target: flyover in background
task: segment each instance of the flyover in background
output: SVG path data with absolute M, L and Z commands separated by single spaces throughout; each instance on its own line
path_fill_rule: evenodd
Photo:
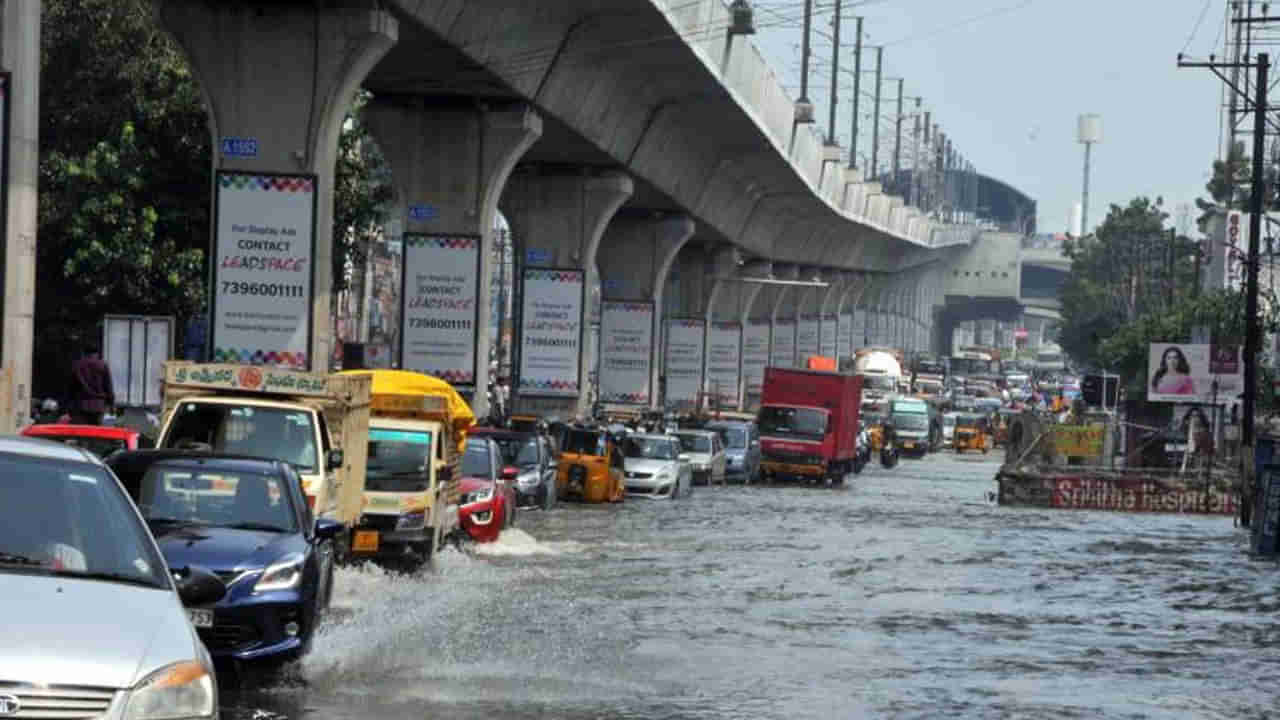
M 520 270 L 565 269 L 584 274 L 586 287 L 603 286 L 603 298 L 588 296 L 581 318 L 591 318 L 598 300 L 670 302 L 656 317 L 799 319 L 802 315 L 839 316 L 855 305 L 874 307 L 876 335 L 912 350 L 927 347 L 940 285 L 939 265 L 949 250 L 970 247 L 980 232 L 971 215 L 947 211 L 960 225 L 926 216 L 843 162 L 841 148 L 826 145 L 813 126 L 795 123 L 793 100 L 749 37 L 730 33 L 731 15 L 723 0 L 564 0 L 554 3 L 513 3 L 508 0 L 387 0 L 383 2 L 251 0 L 214 4 L 198 0 L 156 0 L 159 18 L 184 48 L 207 98 L 212 136 L 260 138 L 264 152 L 248 157 L 217 154 L 215 169 L 256 173 L 311 172 L 318 178 L 315 266 L 329 268 L 332 244 L 332 186 L 337 137 L 348 100 L 359 86 L 373 94 L 363 116 L 392 168 L 405 233 L 476 238 L 480 249 L 474 370 L 460 372 L 477 389 L 488 384 L 491 229 L 499 208 L 513 228 Z M 308 361 L 316 367 L 332 356 L 328 277 L 317 272 Z M 822 278 L 826 292 L 748 288 L 743 281 L 782 278 Z M 530 393 L 530 409 L 582 412 L 587 401 L 579 382 L 572 396 L 540 400 Z M 660 322 L 651 359 L 655 373 L 662 372 L 666 324 Z M 918 175 L 946 186 L 954 170 L 922 166 Z M 594 349 L 587 347 L 578 380 L 594 365 Z M 674 270 L 688 286 L 676 293 L 667 278 Z M 484 392 L 475 392 L 476 410 L 485 412 Z

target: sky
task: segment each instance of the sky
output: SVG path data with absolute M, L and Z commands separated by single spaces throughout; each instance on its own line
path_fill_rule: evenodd
M 852 67 L 853 16 L 863 16 L 864 47 L 883 44 L 883 76 L 904 78 L 904 96 L 919 96 L 960 153 L 982 173 L 1008 183 L 1037 201 L 1039 232 L 1066 232 L 1072 206 L 1081 199 L 1084 147 L 1076 142 L 1077 117 L 1084 112 L 1101 115 L 1103 140 L 1092 149 L 1088 230 L 1103 221 L 1110 204 L 1127 204 L 1134 196 L 1162 197 L 1173 224 L 1178 222 L 1178 205 L 1187 204 L 1191 220 L 1219 148 L 1222 82 L 1208 69 L 1178 69 L 1175 56 L 1185 47 L 1188 56 L 1202 59 L 1221 50 L 1226 1 L 1204 0 L 844 0 L 841 69 Z M 802 0 L 754 0 L 759 31 L 754 40 L 784 78 L 793 96 L 799 95 Z M 815 0 L 810 96 L 823 133 L 827 125 L 831 50 L 829 38 L 833 0 Z M 852 76 L 846 75 L 841 88 L 837 126 L 841 144 L 847 148 Z M 863 49 L 863 93 L 874 90 L 875 51 Z M 893 115 L 897 81 L 882 84 L 882 116 Z M 861 149 L 870 147 L 869 128 L 859 142 Z M 870 114 L 871 100 L 864 101 L 860 114 Z M 882 125 L 881 136 L 882 140 L 893 132 Z

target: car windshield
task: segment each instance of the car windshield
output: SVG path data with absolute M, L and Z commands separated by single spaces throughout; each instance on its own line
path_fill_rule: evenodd
M 157 553 L 147 531 L 115 478 L 101 467 L 86 463 L 4 454 L 0 456 L 0 508 L 6 509 L 4 522 L 0 523 L 0 572 L 55 574 L 144 585 L 160 589 L 171 589 L 164 562 Z
M 714 428 L 721 436 L 724 440 L 724 447 L 731 447 L 740 450 L 746 446 L 746 428 L 720 427 Z
M 864 375 L 864 387 L 875 390 L 892 392 L 897 390 L 897 378 L 884 375 Z
M 898 429 L 913 430 L 923 430 L 928 429 L 929 425 L 928 415 L 921 413 L 895 413 L 893 417 L 894 424 Z
M 428 432 L 380 428 L 370 428 L 369 436 L 366 482 L 366 490 L 382 492 L 415 492 L 428 489 L 430 485 L 429 470 L 433 435 Z
M 677 436 L 684 452 L 707 453 L 711 452 L 711 443 L 710 438 L 704 435 L 696 434 L 678 434 Z
M 828 417 L 827 413 L 817 409 L 774 406 L 766 406 L 761 409 L 758 422 L 761 434 L 787 435 L 816 438 L 824 437 L 827 429 Z
M 603 456 L 605 452 L 605 434 L 596 431 L 578 430 L 571 429 L 566 432 L 564 444 L 561 451 L 565 453 L 598 456 Z
M 131 487 L 143 516 L 154 526 L 158 523 L 171 523 L 231 527 L 280 532 L 296 532 L 298 524 L 292 507 L 279 477 L 262 473 L 223 470 L 214 465 L 195 469 L 182 465 L 157 464 L 149 467 L 136 488 Z
M 675 443 L 667 439 L 636 437 L 628 437 L 624 443 L 624 456 L 627 458 L 673 460 L 677 459 L 678 454 Z
M 538 463 L 538 443 L 536 437 L 528 437 L 510 436 L 506 437 L 495 438 L 502 455 L 502 461 L 504 465 L 522 468 L 535 467 Z
M 489 455 L 489 448 L 487 443 L 478 441 L 468 441 L 461 463 L 461 472 L 463 476 L 489 478 L 491 473 L 491 461 Z
M 318 466 L 312 416 L 309 412 L 280 408 L 228 405 L 211 403 L 183 402 L 178 408 L 166 437 L 164 447 L 183 449 L 206 449 L 221 453 L 273 459 L 293 464 L 299 471 L 313 472 Z

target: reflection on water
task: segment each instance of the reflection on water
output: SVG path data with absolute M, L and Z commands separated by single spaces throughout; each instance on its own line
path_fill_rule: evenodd
M 1230 519 L 999 508 L 986 501 L 997 458 L 937 455 L 887 471 L 870 467 L 848 487 L 704 487 L 680 502 L 561 507 L 521 514 L 518 529 L 493 546 L 443 552 L 431 572 L 409 579 L 366 567 L 339 571 L 333 611 L 310 656 L 277 678 L 223 691 L 224 715 L 233 718 L 575 718 L 1044 717 L 1264 717 L 1280 701 L 1280 587 L 1275 564 L 1250 561 Z

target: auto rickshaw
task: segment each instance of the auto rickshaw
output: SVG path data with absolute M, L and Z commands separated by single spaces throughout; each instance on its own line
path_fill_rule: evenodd
M 956 419 L 956 423 L 953 433 L 953 449 L 958 454 L 966 450 L 981 450 L 984 454 L 989 452 L 993 444 L 989 420 L 984 416 L 969 414 L 961 414 Z
M 883 417 L 876 413 L 867 413 L 862 416 L 861 421 L 862 426 L 866 431 L 870 440 L 872 452 L 879 452 L 883 445 Z
M 616 441 L 605 427 L 579 425 L 571 425 L 564 428 L 557 475 L 557 493 L 559 500 L 578 499 L 589 503 L 622 502 L 625 492 L 623 455 Z

